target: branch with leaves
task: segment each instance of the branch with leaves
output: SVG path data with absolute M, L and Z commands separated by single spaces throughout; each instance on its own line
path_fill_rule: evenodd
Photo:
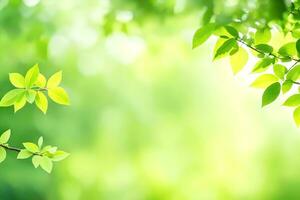
M 193 38 L 193 48 L 200 46 L 213 35 L 219 38 L 215 45 L 214 54 L 214 60 L 229 56 L 232 69 L 234 74 L 238 73 L 245 67 L 248 62 L 249 56 L 249 52 L 255 56 L 258 60 L 252 69 L 252 74 L 259 74 L 251 86 L 255 88 L 264 89 L 262 97 L 262 107 L 269 105 L 277 99 L 280 94 L 284 95 L 293 91 L 292 88 L 300 84 L 299 80 L 300 76 L 300 22 L 298 19 L 300 15 L 300 4 L 292 4 L 287 14 L 288 16 L 281 21 L 281 26 L 273 22 L 262 27 L 257 26 L 254 32 L 252 27 L 250 28 L 243 25 L 243 19 L 238 19 L 225 25 L 214 22 L 208 23 L 196 31 Z M 289 95 L 283 103 L 284 106 L 295 107 L 293 116 L 298 128 L 300 125 L 300 89 L 298 86 L 298 91 Z M 281 45 L 280 49 L 275 49 L 270 43 L 275 27 L 277 32 L 293 37 L 293 40 Z
M 62 72 L 60 71 L 51 76 L 48 80 L 40 72 L 38 65 L 37 64 L 28 70 L 25 76 L 18 73 L 9 73 L 9 79 L 12 85 L 17 88 L 11 90 L 4 95 L 0 102 L 0 107 L 6 107 L 13 106 L 16 113 L 28 103 L 33 105 L 34 101 L 36 105 L 45 115 L 48 109 L 48 100 L 45 94 L 46 92 L 51 100 L 59 104 L 65 105 L 69 105 L 69 98 L 66 92 L 60 85 L 62 78 Z M 43 148 L 43 137 L 40 137 L 37 144 L 30 142 L 23 143 L 24 149 L 11 146 L 8 142 L 11 135 L 11 131 L 7 129 L 0 137 L 0 163 L 5 160 L 7 151 L 13 151 L 18 152 L 17 159 L 23 159 L 32 158 L 32 162 L 35 168 L 40 167 L 47 172 L 50 173 L 53 167 L 53 162 L 60 161 L 66 158 L 69 154 L 59 149 L 55 146 L 48 145 Z

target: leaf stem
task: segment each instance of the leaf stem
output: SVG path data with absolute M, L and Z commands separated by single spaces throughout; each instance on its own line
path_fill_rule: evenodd
M 12 147 L 7 144 L 0 144 L 0 147 L 2 147 L 6 149 L 7 150 L 18 152 L 22 151 L 23 149 L 18 148 L 16 147 Z M 35 153 L 31 152 L 33 155 L 37 155 L 41 156 L 43 155 L 39 153 Z

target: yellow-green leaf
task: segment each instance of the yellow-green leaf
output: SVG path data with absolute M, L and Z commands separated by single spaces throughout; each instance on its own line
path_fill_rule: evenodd
M 46 114 L 48 107 L 48 101 L 46 96 L 41 92 L 37 92 L 37 94 L 35 100 L 36 106 L 45 114 Z
M 40 161 L 40 165 L 42 169 L 46 171 L 47 173 L 51 173 L 53 166 L 53 164 L 51 160 L 47 157 L 43 156 L 44 157 L 41 157 Z
M 18 73 L 10 73 L 9 75 L 9 79 L 12 84 L 13 85 L 18 88 L 25 88 L 25 80 L 24 76 Z
M 25 84 L 27 88 L 31 88 L 34 85 L 38 78 L 39 72 L 39 68 L 37 63 L 36 65 L 35 65 L 27 71 L 25 78 Z
M 23 89 L 14 89 L 5 94 L 3 98 L 2 98 L 0 102 L 0 106 L 6 107 L 9 106 L 13 105 L 17 100 L 19 100 L 24 93 L 25 90 Z
M 262 107 L 263 107 L 271 103 L 276 100 L 280 93 L 281 87 L 280 83 L 276 82 L 271 85 L 264 91 L 262 99 Z
M 25 159 L 30 157 L 34 154 L 25 149 L 22 149 L 18 154 L 17 159 Z
M 296 123 L 297 127 L 300 127 L 300 106 L 298 107 L 294 110 L 294 111 L 293 115 L 295 123 Z
M 243 69 L 243 67 L 247 64 L 248 60 L 248 54 L 244 48 L 240 47 L 237 53 L 236 53 L 230 57 L 230 61 L 233 73 L 236 74 Z
M 2 147 L 0 147 L 0 163 L 4 161 L 6 157 L 6 150 Z
M 35 168 L 36 168 L 40 165 L 42 157 L 37 155 L 34 155 L 32 158 L 32 162 Z
M 48 94 L 51 99 L 55 102 L 59 104 L 65 105 L 69 105 L 69 99 L 68 95 L 64 89 L 60 87 L 55 87 L 57 88 L 52 88 L 48 90 Z
M 53 88 L 58 87 L 61 82 L 62 78 L 62 71 L 60 71 L 56 73 L 49 78 L 47 84 L 47 88 L 49 89 Z
M 26 91 L 26 96 L 25 94 L 27 101 L 27 102 L 32 103 L 35 101 L 36 96 L 37 92 L 34 90 L 30 89 Z
M 10 129 L 6 131 L 0 136 L 0 144 L 4 144 L 8 142 L 9 139 L 11 134 L 11 130 Z
M 278 81 L 278 78 L 272 74 L 264 74 L 260 76 L 250 85 L 255 88 L 259 88 L 264 89 L 270 85 Z
M 298 106 L 300 105 L 300 94 L 295 94 L 291 96 L 284 102 L 284 104 L 282 105 L 291 107 Z
M 33 153 L 39 152 L 39 148 L 36 144 L 29 142 L 25 142 L 27 143 L 23 143 L 23 146 L 29 151 Z
M 16 112 L 22 108 L 26 105 L 26 101 L 25 90 L 22 96 L 20 96 L 20 97 L 14 104 L 14 112 Z
M 40 74 L 39 73 L 37 80 L 34 85 L 38 87 L 43 88 L 46 86 L 46 79 L 44 75 Z

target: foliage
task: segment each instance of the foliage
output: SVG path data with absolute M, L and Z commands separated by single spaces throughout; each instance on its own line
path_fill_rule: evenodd
M 41 74 L 37 64 L 27 71 L 25 77 L 18 73 L 9 73 L 9 79 L 12 85 L 17 88 L 11 90 L 4 95 L 0 102 L 0 106 L 5 107 L 14 106 L 14 111 L 16 112 L 25 106 L 27 102 L 31 104 L 35 103 L 38 108 L 45 114 L 46 114 L 48 107 L 48 101 L 44 92 L 47 92 L 50 99 L 59 104 L 65 105 L 69 105 L 69 98 L 66 92 L 60 85 L 62 78 L 62 72 L 60 71 L 51 76 L 47 81 L 44 75 Z M 53 161 L 60 161 L 66 158 L 69 154 L 63 151 L 57 149 L 57 147 L 49 145 L 43 147 L 43 137 L 40 137 L 37 144 L 30 142 L 23 143 L 24 149 L 15 148 L 10 146 L 8 142 L 12 131 L 6 130 L 0 137 L 0 163 L 4 161 L 6 157 L 6 150 L 18 151 L 17 159 L 24 159 L 32 157 L 32 162 L 35 168 L 40 167 L 47 172 L 50 173 L 53 167 Z
M 286 11 L 282 12 L 282 16 L 278 19 L 262 17 L 254 19 L 252 15 L 248 12 L 243 12 L 236 18 L 229 19 L 226 23 L 218 21 L 218 15 L 214 18 L 212 14 L 209 20 L 203 20 L 207 22 L 195 32 L 193 39 L 193 48 L 200 46 L 212 35 L 219 37 L 214 52 L 214 60 L 229 56 L 232 69 L 234 74 L 240 72 L 249 62 L 250 54 L 256 58 L 256 63 L 252 68 L 252 74 L 256 75 L 259 74 L 255 81 L 250 85 L 255 88 L 264 89 L 262 97 L 262 107 L 267 106 L 276 100 L 280 94 L 284 95 L 295 87 L 299 87 L 300 71 L 300 18 L 300 2 L 288 2 Z M 296 89 L 297 93 L 293 92 L 287 99 L 283 106 L 295 107 L 294 112 L 294 119 L 298 127 L 300 126 L 300 91 Z M 285 35 L 284 40 L 280 45 L 275 39 L 279 35 Z

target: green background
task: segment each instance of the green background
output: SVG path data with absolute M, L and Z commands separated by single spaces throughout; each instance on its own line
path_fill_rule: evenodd
M 192 33 L 200 26 L 200 17 L 212 1 L 191 1 L 181 0 L 155 1 L 121 0 L 117 1 L 101 0 L 65 0 L 61 1 L 47 0 L 0 0 L 0 95 L 13 88 L 9 83 L 8 72 L 24 72 L 36 63 L 40 64 L 40 71 L 48 77 L 62 68 L 64 77 L 63 85 L 71 96 L 71 106 L 65 107 L 50 102 L 48 114 L 44 115 L 32 104 L 13 115 L 13 108 L 0 108 L 0 130 L 12 129 L 11 145 L 20 146 L 23 141 L 37 141 L 39 136 L 43 136 L 46 144 L 54 144 L 72 154 L 69 158 L 56 164 L 51 175 L 33 167 L 29 160 L 16 160 L 15 152 L 10 152 L 7 160 L 0 165 L 0 199 L 59 200 L 207 200 L 300 199 L 300 132 L 295 126 L 289 109 L 280 107 L 280 103 L 261 109 L 261 92 L 250 88 L 243 76 L 233 76 L 227 59 L 212 63 L 213 38 L 198 49 L 191 50 Z M 222 10 L 227 2 L 229 6 L 237 5 L 237 1 L 214 1 L 217 10 Z M 257 4 L 258 14 L 262 8 Z

